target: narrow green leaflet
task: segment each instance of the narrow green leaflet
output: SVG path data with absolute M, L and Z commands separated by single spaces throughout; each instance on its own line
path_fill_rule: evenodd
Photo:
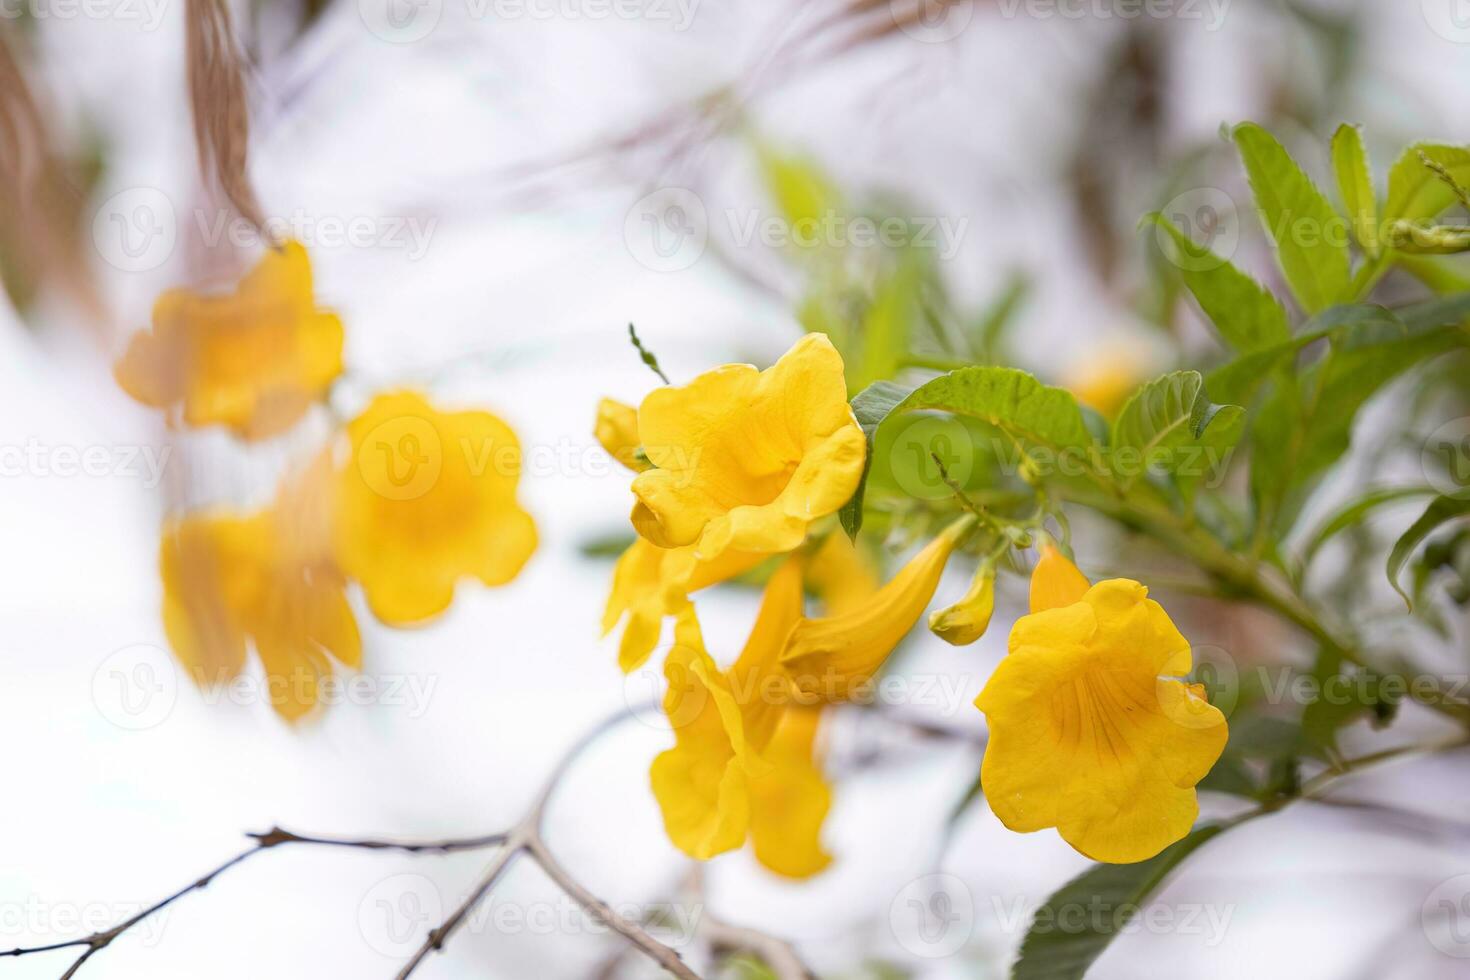
M 848 536 L 855 539 L 861 527 L 863 518 L 863 504 L 867 480 L 870 469 L 876 431 L 885 417 L 911 393 L 910 388 L 888 381 L 879 381 L 870 385 L 853 398 L 851 406 L 855 416 L 866 437 L 867 448 L 862 476 L 853 497 L 840 510 L 839 519 Z
M 1373 511 L 1383 506 L 1415 497 L 1430 496 L 1436 492 L 1431 488 L 1420 486 L 1376 488 L 1375 489 L 1345 504 L 1323 523 L 1311 534 L 1303 551 L 1302 564 L 1309 565 L 1323 546 L 1341 532 L 1360 523 Z
M 1243 353 L 1288 341 L 1290 328 L 1286 311 L 1272 293 L 1227 260 L 1194 243 L 1162 214 L 1154 213 L 1145 218 L 1167 233 L 1179 251 L 1177 262 L 1184 282 L 1204 312 L 1228 344 Z
M 1234 136 L 1266 229 L 1277 246 L 1279 262 L 1295 297 L 1308 314 L 1319 312 L 1334 304 L 1349 299 L 1350 273 L 1349 255 L 1340 217 L 1319 190 L 1275 138 L 1259 126 L 1247 123 L 1235 128 Z
M 1404 566 L 1417 548 L 1434 530 L 1446 523 L 1470 513 L 1470 498 L 1440 496 L 1430 503 L 1425 511 L 1395 543 L 1388 558 L 1386 571 L 1389 582 L 1412 609 L 1412 600 L 1399 584 L 1399 579 Z
M 761 171 L 769 192 L 776 202 L 789 228 L 805 228 L 821 221 L 841 207 L 841 196 L 831 181 L 812 160 L 800 157 L 784 155 L 767 146 L 758 146 L 757 153 Z
M 1384 224 L 1400 220 L 1423 220 L 1435 218 L 1455 202 L 1455 194 L 1420 158 L 1421 153 L 1442 166 L 1461 184 L 1470 184 L 1470 149 L 1419 142 L 1408 147 L 1389 171 L 1388 196 L 1384 211 Z
M 1364 147 L 1360 127 L 1344 124 L 1336 132 L 1332 141 L 1332 161 L 1340 193 L 1358 243 L 1372 256 L 1377 253 L 1378 223 L 1378 209 L 1368 160 Z
M 1038 911 L 1023 942 L 1019 957 L 1012 969 L 1011 980 L 1078 980 L 1136 914 L 1168 874 L 1196 850 L 1226 828 L 1220 825 L 1204 825 L 1149 860 L 1133 864 L 1097 864 L 1054 893 Z M 1081 914 L 1093 909 L 1102 909 L 1103 915 Z
M 1243 427 L 1244 408 L 1233 405 L 1215 405 L 1206 394 L 1202 376 L 1196 371 L 1181 371 L 1168 374 L 1143 386 L 1123 406 L 1113 426 L 1111 449 L 1116 458 L 1121 450 L 1128 450 L 1157 471 L 1185 477 L 1191 483 L 1203 475 L 1206 465 L 1213 469 L 1220 463 L 1219 458 L 1207 459 L 1208 454 L 1227 452 L 1239 438 Z M 1141 468 L 1134 472 L 1125 470 L 1119 481 L 1125 490 L 1143 472 Z

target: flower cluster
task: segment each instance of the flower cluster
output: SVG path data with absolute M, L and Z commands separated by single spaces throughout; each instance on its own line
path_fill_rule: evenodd
M 1040 557 L 1031 579 L 1031 611 L 1011 630 L 1010 651 L 977 700 L 991 728 L 981 781 L 994 811 L 1007 826 L 1020 832 L 1055 826 L 1071 845 L 1100 861 L 1129 862 L 1149 857 L 1188 832 L 1198 811 L 1193 788 L 1222 753 L 1226 735 L 1224 719 L 1196 687 L 1176 679 L 1190 670 L 1190 647 L 1142 585 L 1126 579 L 1092 584 L 1033 523 L 1028 532 L 973 508 L 963 509 L 881 586 L 865 553 L 835 527 L 834 513 L 852 497 L 864 474 L 866 442 L 847 402 L 843 360 L 823 333 L 808 334 L 768 370 L 727 364 L 682 385 L 656 389 L 637 408 L 603 400 L 594 431 L 607 451 L 632 471 L 634 541 L 617 563 L 603 623 L 605 633 L 623 624 L 618 660 L 626 672 L 646 663 L 672 619 L 674 641 L 662 665 L 668 684 L 663 706 L 674 732 L 674 745 L 654 760 L 650 777 L 670 840 L 686 854 L 704 860 L 750 843 L 758 861 L 779 874 L 805 878 L 831 861 L 819 838 L 832 793 L 822 773 L 816 738 L 823 707 L 856 698 L 922 616 L 952 555 L 979 538 L 987 548 L 967 592 L 929 617 L 930 630 L 953 645 L 971 644 L 984 635 L 994 611 L 996 563 L 1015 546 L 1041 535 Z M 692 595 L 738 575 L 766 583 L 758 613 L 743 648 L 725 668 L 706 645 Z M 818 596 L 823 615 L 808 616 L 806 594 Z
M 535 524 L 516 500 L 521 455 L 515 435 L 501 420 L 484 411 L 443 412 L 414 391 L 381 393 L 296 472 L 288 473 L 266 507 L 246 512 L 217 508 L 172 515 L 165 522 L 160 550 L 164 625 L 171 647 L 192 678 L 202 686 L 227 683 L 243 670 L 249 645 L 260 658 L 275 711 L 294 722 L 318 707 L 320 681 L 334 672 L 333 661 L 354 670 L 362 663 L 362 642 L 347 594 L 349 583 L 358 582 L 374 615 L 386 625 L 407 626 L 429 621 L 449 607 L 457 581 L 468 576 L 495 587 L 513 579 L 537 546 Z M 171 289 L 155 305 L 152 331 L 135 335 L 115 370 L 126 392 L 191 427 L 222 424 L 247 441 L 277 435 L 296 425 L 326 394 L 342 371 L 343 328 L 337 316 L 316 306 L 307 251 L 295 242 L 268 251 L 234 291 L 218 296 Z

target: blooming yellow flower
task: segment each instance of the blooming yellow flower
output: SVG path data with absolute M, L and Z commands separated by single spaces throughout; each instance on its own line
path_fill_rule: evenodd
M 440 412 L 414 391 L 382 393 L 347 428 L 351 461 L 339 471 L 334 551 L 344 572 L 361 583 L 370 607 L 380 620 L 393 626 L 420 623 L 441 613 L 450 605 L 458 579 L 471 576 L 492 587 L 513 580 L 538 544 L 532 518 L 518 505 L 516 493 L 521 466 L 520 446 L 513 432 L 499 419 L 484 411 Z
M 1021 618 L 1011 632 L 1008 651 L 975 703 L 986 715 L 991 733 L 982 765 L 982 784 L 993 812 L 1008 828 L 1025 833 L 1055 826 L 1063 839 L 1083 854 L 1100 862 L 1127 863 L 1145 860 L 1188 833 L 1199 812 L 1194 788 L 1223 752 L 1228 730 L 1222 713 L 1203 699 L 1201 688 L 1173 679 L 1190 671 L 1190 645 L 1138 582 L 1117 578 L 1090 587 L 1078 602 L 1050 607 Z
M 325 455 L 296 478 L 285 482 L 271 508 L 248 515 L 207 512 L 174 519 L 166 524 L 159 555 L 164 592 L 163 621 L 170 644 L 195 683 L 202 687 L 230 682 L 244 667 L 247 639 L 252 642 L 264 669 L 267 694 L 276 712 L 294 722 L 318 706 L 321 681 L 333 673 L 331 657 L 350 668 L 361 666 L 361 644 L 356 622 L 345 595 L 345 580 L 331 559 L 323 529 L 328 526 L 330 467 Z
M 802 611 L 802 571 L 800 561 L 791 558 L 775 572 L 766 588 L 756 623 L 739 658 L 728 672 L 721 672 L 705 648 L 691 609 L 681 613 L 676 630 L 677 645 L 664 664 L 670 686 L 663 705 L 675 732 L 675 746 L 654 759 L 650 778 L 670 838 L 683 852 L 702 860 L 739 847 L 750 838 L 758 860 L 774 872 L 798 878 L 818 873 L 831 859 L 820 846 L 820 829 L 830 802 L 830 791 L 813 756 L 817 711 L 791 706 L 789 689 L 778 663 L 781 644 Z
M 694 545 L 700 558 L 713 559 L 727 549 L 771 554 L 791 551 L 803 542 L 810 522 L 836 511 L 853 495 L 862 474 L 866 442 L 848 404 L 841 357 L 824 334 L 807 334 L 764 373 L 749 365 L 726 365 L 701 375 L 685 386 L 658 388 L 647 396 L 638 411 L 638 429 L 645 455 L 654 468 L 639 474 L 631 485 L 637 500 L 632 517 L 635 528 L 648 540 L 663 547 Z
M 1078 602 L 1092 585 L 1083 573 L 1047 539 L 1041 545 L 1039 558 L 1030 580 L 1030 611 L 1034 613 Z
M 643 665 L 658 643 L 665 618 L 679 615 L 689 604 L 688 595 L 748 570 L 768 556 L 728 550 L 713 561 L 706 562 L 698 560 L 693 546 L 676 549 L 660 548 L 639 537 L 619 558 L 614 570 L 613 583 L 602 620 L 604 636 L 627 617 L 620 644 L 619 664 L 626 673 Z
M 154 304 L 151 332 L 137 332 L 114 369 L 118 382 L 135 400 L 166 410 L 180 405 L 183 420 L 189 427 L 223 423 L 248 440 L 271 437 L 293 426 L 342 371 L 343 328 L 336 315 L 316 308 L 306 250 L 297 242 L 289 242 L 266 253 L 231 293 L 211 296 L 183 289 L 167 290 Z
M 937 535 L 867 602 L 845 612 L 824 618 L 800 620 L 789 635 L 781 658 L 783 666 L 797 688 L 805 695 L 841 700 L 849 699 L 855 689 L 868 681 L 920 617 L 932 597 L 949 556 L 974 525 L 975 517 L 966 514 Z
M 604 449 L 615 459 L 630 470 L 640 472 L 649 468 L 648 462 L 639 456 L 640 443 L 636 408 L 610 398 L 602 398 L 598 405 L 594 434 Z
M 983 562 L 978 569 L 970 587 L 957 603 L 931 613 L 928 625 L 931 631 L 947 642 L 957 646 L 974 643 L 986 632 L 994 610 L 995 569 L 991 562 Z

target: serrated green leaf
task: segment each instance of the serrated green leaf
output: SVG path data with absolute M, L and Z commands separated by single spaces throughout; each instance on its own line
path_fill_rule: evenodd
M 1278 259 L 1288 283 L 1302 308 L 1312 314 L 1350 298 L 1350 264 L 1345 234 L 1337 233 L 1343 224 L 1326 198 L 1274 137 L 1258 125 L 1246 123 L 1235 128 L 1233 135 L 1248 175 L 1265 228 L 1277 246 Z
M 1470 184 L 1470 149 L 1429 143 L 1416 143 L 1406 148 L 1389 172 L 1388 195 L 1383 214 L 1384 226 L 1399 220 L 1415 221 L 1435 218 L 1456 201 L 1455 194 L 1420 158 L 1421 153 L 1442 166 L 1462 185 Z
M 1145 218 L 1167 233 L 1181 253 L 1181 261 L 1177 262 L 1184 282 L 1204 312 L 1226 342 L 1239 351 L 1246 352 L 1287 341 L 1291 335 L 1287 312 L 1272 293 L 1227 260 L 1194 243 L 1165 216 L 1155 213 Z
M 1141 387 L 1123 406 L 1113 426 L 1111 448 L 1114 454 L 1123 449 L 1131 450 L 1166 474 L 1182 476 L 1191 487 L 1204 475 L 1204 463 L 1214 467 L 1220 459 L 1204 460 L 1201 455 L 1210 449 L 1223 454 L 1232 447 L 1242 432 L 1244 411 L 1239 405 L 1215 405 L 1206 394 L 1202 376 L 1193 370 L 1170 373 Z M 1120 484 L 1126 490 L 1140 473 L 1123 475 Z
M 870 385 L 853 398 L 851 405 L 854 415 L 865 435 L 867 444 L 862 475 L 852 498 L 839 511 L 840 523 L 850 538 L 855 539 L 861 527 L 863 518 L 863 504 L 868 476 L 871 469 L 875 433 L 878 427 L 891 411 L 909 395 L 912 389 L 889 381 L 878 381 Z
M 904 411 L 933 409 L 977 418 L 1006 433 L 1022 447 L 1042 447 L 1057 452 L 1084 450 L 1094 445 L 1075 397 L 1064 389 L 1044 385 L 1029 373 L 1018 369 L 993 366 L 978 366 L 959 369 L 934 379 L 918 387 L 895 408 L 892 414 Z
M 1080 980 L 1092 964 L 1144 905 L 1168 874 L 1180 865 L 1189 855 L 1227 828 L 1223 825 L 1204 825 L 1147 861 L 1124 865 L 1097 864 L 1054 893 L 1036 913 L 1011 974 L 1012 980 Z M 1076 910 L 1102 910 L 1107 914 L 1077 916 Z M 1080 919 L 1082 928 L 1074 927 Z
M 1404 566 L 1417 548 L 1433 531 L 1447 522 L 1470 514 L 1470 497 L 1440 496 L 1430 503 L 1425 511 L 1395 543 L 1387 560 L 1386 571 L 1390 583 L 1412 609 L 1412 601 L 1399 584 L 1399 576 Z
M 1378 208 L 1368 159 L 1363 143 L 1360 127 L 1344 123 L 1338 128 L 1332 140 L 1332 159 L 1339 190 L 1357 242 L 1371 255 L 1376 255 L 1378 246 Z

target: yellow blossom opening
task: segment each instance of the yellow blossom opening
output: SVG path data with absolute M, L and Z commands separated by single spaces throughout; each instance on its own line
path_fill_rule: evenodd
M 119 384 L 135 399 L 152 407 L 180 410 L 185 424 L 196 427 L 222 423 L 247 440 L 273 437 L 294 425 L 342 371 L 343 328 L 337 315 L 316 308 L 309 257 L 299 243 L 289 242 L 268 251 L 230 294 L 209 295 L 179 288 L 162 293 L 153 309 L 152 330 L 136 333 L 114 369 Z
M 990 734 L 982 766 L 982 783 L 992 810 L 1008 828 L 1024 833 L 1055 826 L 1063 839 L 1083 854 L 1100 862 L 1125 863 L 1146 860 L 1189 832 L 1199 812 L 1195 788 L 1224 750 L 1228 729 L 1223 715 L 1177 678 L 1191 670 L 1191 648 L 1164 611 L 1138 582 L 1119 578 L 1091 586 L 1079 601 L 1021 617 L 1011 632 L 1008 651 L 975 703 L 987 716 Z
M 416 625 L 438 615 L 451 604 L 457 581 L 467 576 L 493 587 L 513 580 L 538 544 L 535 523 L 516 499 L 522 456 L 516 435 L 503 421 L 485 411 L 441 412 L 415 392 L 401 391 L 381 394 L 347 428 L 351 457 L 339 473 L 334 545 L 342 568 L 361 584 L 373 613 L 387 625 Z
M 810 522 L 836 511 L 851 497 L 861 479 L 866 441 L 849 407 L 841 357 L 824 334 L 807 334 L 766 372 L 749 365 L 727 365 L 701 375 L 687 385 L 660 388 L 647 395 L 638 412 L 638 430 L 647 459 L 655 467 L 635 477 L 633 524 L 641 535 L 664 548 L 694 545 L 700 558 L 713 559 L 728 549 L 769 554 L 790 551 L 803 542 Z

